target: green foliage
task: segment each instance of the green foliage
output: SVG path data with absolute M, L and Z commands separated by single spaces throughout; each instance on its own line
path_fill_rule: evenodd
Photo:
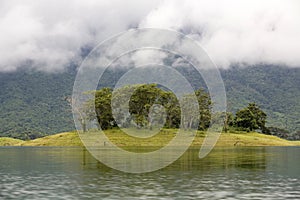
M 21 70 L 13 73 L 0 73 L 0 135 L 10 137 L 22 139 L 26 140 L 41 137 L 47 134 L 52 134 L 63 131 L 74 130 L 74 127 L 69 105 L 64 99 L 66 96 L 70 96 L 73 90 L 71 90 L 74 80 L 74 72 L 65 72 L 53 74 L 46 73 L 27 70 Z
M 95 102 L 96 117 L 100 127 L 103 129 L 111 128 L 117 125 L 127 128 L 134 122 L 138 128 L 151 128 L 157 124 L 163 124 L 165 128 L 179 128 L 181 121 L 181 109 L 178 101 L 176 97 L 172 92 L 163 90 L 155 84 L 143 84 L 139 85 L 130 85 L 117 89 L 113 94 L 111 88 L 103 88 L 95 92 L 95 100 L 86 103 L 86 108 L 87 116 L 93 116 L 92 110 L 90 108 L 94 106 L 93 101 Z M 211 107 L 211 101 L 208 94 L 203 90 L 197 90 L 196 95 L 200 114 L 195 107 L 186 108 L 189 113 L 196 112 L 198 113 L 193 113 L 194 119 L 183 119 L 184 128 L 198 127 L 202 130 L 204 130 L 209 126 L 211 115 L 210 111 Z M 189 106 L 188 99 L 191 98 L 190 95 L 182 96 L 181 103 L 182 106 Z M 197 121 L 195 120 L 197 115 L 200 116 L 200 124 L 196 124 Z M 115 109 L 114 117 L 111 109 L 112 104 Z M 93 117 L 89 117 L 90 121 L 95 119 Z M 127 103 L 122 101 L 129 99 Z M 165 113 L 161 110 L 163 107 Z
M 41 137 L 42 135 L 73 130 L 75 129 L 70 106 L 65 100 L 66 97 L 71 96 L 76 70 L 73 69 L 62 72 L 54 73 L 48 73 L 26 70 L 21 70 L 11 73 L 0 73 L 0 135 L 24 139 L 29 139 L 32 137 Z M 269 117 L 266 126 L 278 127 L 282 129 L 286 129 L 288 132 L 297 134 L 300 128 L 300 78 L 300 69 L 275 66 L 267 66 L 261 65 L 242 68 L 236 67 L 220 71 L 225 85 L 228 103 L 228 108 L 230 112 L 235 113 L 241 108 L 247 106 L 248 102 L 257 102 Z M 113 87 L 126 70 L 109 70 L 104 73 L 103 78 L 99 84 L 99 88 L 106 87 Z M 202 78 L 194 71 L 189 68 L 183 67 L 177 69 L 184 75 L 194 88 L 206 88 L 205 84 Z M 180 124 L 180 111 L 175 107 L 170 106 L 169 111 L 172 110 L 172 115 L 168 115 L 167 124 Z
M 149 115 L 150 111 L 150 108 L 155 104 L 163 104 L 165 103 L 161 97 L 164 92 L 164 91 L 158 88 L 156 84 L 146 84 L 139 86 L 135 87 L 134 91 L 130 99 L 129 104 L 129 111 L 138 127 L 146 127 L 151 126 L 151 120 Z
M 268 121 L 266 122 L 266 126 L 278 127 L 282 129 L 286 129 L 290 132 L 295 132 L 300 129 L 300 100 L 299 102 L 300 96 L 300 68 L 293 68 L 274 66 L 258 65 L 260 66 L 240 67 L 234 67 L 227 70 L 222 70 L 221 73 L 225 84 L 229 111 L 236 113 L 241 108 L 247 106 L 248 102 L 257 102 L 268 116 Z
M 99 124 L 102 129 L 107 129 L 112 127 L 113 125 L 113 120 L 114 120 L 112 115 L 111 106 L 112 90 L 109 88 L 103 88 L 103 89 L 96 91 L 95 98 L 95 110 L 97 115 L 97 119 Z
M 236 113 L 235 122 L 236 126 L 239 127 L 243 128 L 248 129 L 251 131 L 257 129 L 261 129 L 259 130 L 265 131 L 266 129 L 265 125 L 267 116 L 255 103 L 249 103 L 249 105 L 247 107 L 240 110 Z
M 281 128 L 275 127 L 268 127 L 268 134 L 276 136 L 282 138 L 289 140 L 300 140 L 300 131 L 298 131 L 295 133 L 291 133 L 287 130 Z
M 202 89 L 200 89 L 195 92 L 199 104 L 200 118 L 199 130 L 205 130 L 209 127 L 211 119 L 212 115 L 211 117 L 212 102 L 210 97 L 209 94 Z

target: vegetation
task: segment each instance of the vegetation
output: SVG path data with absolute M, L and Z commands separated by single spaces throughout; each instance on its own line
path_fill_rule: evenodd
M 0 73 L 0 132 L 1 136 L 17 138 L 27 140 L 45 136 L 46 135 L 75 129 L 73 123 L 70 108 L 64 98 L 72 94 L 72 87 L 74 80 L 74 73 L 66 72 L 55 74 L 51 74 L 26 70 L 20 70 L 13 73 Z
M 268 127 L 268 131 L 267 134 L 273 135 L 278 137 L 283 138 L 290 140 L 300 140 L 300 131 L 295 132 L 297 133 L 290 134 L 287 130 L 275 127 Z
M 0 137 L 0 146 L 14 146 L 18 145 L 23 142 L 22 140 L 18 139 L 10 138 L 6 137 L 2 137 L 1 139 Z
M 300 86 L 300 68 L 293 68 L 274 66 L 259 66 L 254 66 L 242 68 L 235 67 L 221 72 L 225 84 L 228 101 L 228 105 L 229 111 L 236 113 L 241 108 L 247 106 L 247 102 L 256 102 L 264 110 L 268 117 L 266 126 L 271 127 L 276 127 L 287 130 L 290 136 L 300 130 Z
M 181 116 L 181 109 L 180 105 L 183 106 L 186 111 L 190 113 L 197 112 L 194 105 L 192 107 L 190 99 L 192 98 L 191 94 L 185 95 L 178 100 L 176 96 L 172 92 L 163 90 L 155 84 L 143 84 L 139 85 L 135 85 L 125 86 L 116 90 L 113 96 L 111 88 L 103 88 L 95 92 L 95 98 L 86 103 L 86 107 L 82 110 L 86 112 L 87 120 L 93 120 L 97 119 L 99 125 L 103 130 L 119 126 L 125 128 L 133 127 L 133 124 L 139 128 L 147 128 L 151 129 L 157 125 L 164 125 L 164 128 L 179 128 L 182 119 L 184 129 L 197 128 L 200 130 L 206 130 L 209 126 L 211 118 L 211 101 L 208 93 L 200 89 L 196 91 L 194 96 L 197 98 L 199 110 L 199 113 L 194 113 L 192 117 L 188 118 L 190 116 Z M 117 108 L 114 114 L 115 114 L 116 120 L 113 116 L 112 107 Z M 197 122 L 196 117 L 198 114 L 201 123 Z M 95 106 L 96 116 L 95 116 L 92 108 Z M 129 104 L 123 101 L 129 99 Z M 163 108 L 166 110 L 161 110 Z
M 264 133 L 270 133 L 265 125 L 267 117 L 264 111 L 259 108 L 255 103 L 249 103 L 247 107 L 237 111 L 235 116 L 231 113 L 226 113 L 224 117 L 224 113 L 214 113 L 213 119 L 211 109 L 212 103 L 209 94 L 202 89 L 197 90 L 194 95 L 197 98 L 199 111 L 191 104 L 193 95 L 187 94 L 178 99 L 172 92 L 163 90 L 155 84 L 141 84 L 137 85 L 129 85 L 116 89 L 113 95 L 111 88 L 103 88 L 92 93 L 87 93 L 96 96 L 89 100 L 81 109 L 83 113 L 79 115 L 87 118 L 79 120 L 87 122 L 81 123 L 83 132 L 87 131 L 85 124 L 89 121 L 97 120 L 99 126 L 103 131 L 115 127 L 130 128 L 137 127 L 138 129 L 145 128 L 150 130 L 160 124 L 160 128 L 179 128 L 180 126 L 185 129 L 195 128 L 204 131 L 209 127 L 211 120 L 220 118 L 224 119 L 225 124 L 224 128 L 225 132 L 230 128 L 236 128 L 248 131 L 259 130 Z M 185 116 L 181 114 L 182 108 L 192 115 L 190 116 Z M 196 120 L 199 115 L 200 123 Z M 115 108 L 114 115 L 112 109 Z M 94 111 L 95 107 L 96 115 Z
M 249 105 L 247 107 L 240 110 L 236 113 L 236 117 L 235 118 L 234 123 L 237 127 L 241 127 L 249 130 L 252 131 L 256 129 L 260 129 L 262 132 L 266 132 L 267 130 L 267 128 L 265 126 L 267 115 L 254 103 L 249 103 Z
M 32 140 L 24 141 L 18 144 L 18 145 L 23 146 L 82 146 L 82 143 L 76 131 L 72 131 L 74 132 L 69 132 L 61 133 Z
M 45 135 L 74 130 L 74 125 L 69 105 L 65 100 L 66 97 L 71 95 L 76 72 L 75 67 L 62 72 L 56 73 L 45 73 L 27 70 L 21 70 L 11 73 L 0 73 L 0 135 L 10 137 L 18 138 L 26 140 L 41 137 Z M 300 116 L 300 90 L 299 85 L 300 69 L 275 66 L 265 66 L 261 65 L 242 68 L 234 67 L 220 71 L 224 81 L 228 100 L 228 108 L 231 113 L 235 113 L 240 109 L 247 106 L 248 102 L 256 102 L 267 115 L 268 119 L 266 123 L 266 127 L 277 127 L 286 130 L 287 134 L 286 138 L 293 139 L 299 138 Z M 107 70 L 99 84 L 99 88 L 106 87 L 111 87 L 115 85 L 117 81 L 125 72 L 121 70 L 117 71 L 111 71 Z M 195 88 L 205 87 L 204 81 L 193 70 L 184 67 L 177 70 L 179 70 Z M 269 134 L 279 134 L 283 131 L 275 131 Z
M 234 131 L 236 132 L 225 133 L 221 134 L 216 146 L 300 146 L 300 141 L 289 141 L 273 136 L 252 132 Z M 119 129 L 110 129 L 105 131 L 105 133 L 110 140 L 115 144 L 121 147 L 140 146 L 155 146 L 160 147 L 168 143 L 174 136 L 176 129 L 164 129 L 158 134 L 150 138 L 134 138 L 121 132 Z M 82 146 L 82 143 L 78 136 L 77 132 L 67 132 L 44 137 L 33 140 L 26 141 L 18 140 L 11 138 L 0 138 L 0 146 Z M 205 135 L 203 131 L 198 131 L 194 140 L 191 146 L 200 146 L 204 139 Z

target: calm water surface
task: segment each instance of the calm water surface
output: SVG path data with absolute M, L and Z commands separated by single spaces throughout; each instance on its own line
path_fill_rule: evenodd
M 300 199 L 300 147 L 294 147 L 219 148 L 214 150 L 209 156 L 201 160 L 197 157 L 199 149 L 191 149 L 177 161 L 165 169 L 150 173 L 142 174 L 128 174 L 116 171 L 105 166 L 98 162 L 85 150 L 81 148 L 28 147 L 1 147 L 0 152 L 0 199 Z

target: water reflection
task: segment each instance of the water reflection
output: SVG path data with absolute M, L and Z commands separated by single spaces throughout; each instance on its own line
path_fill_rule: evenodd
M 244 148 L 240 147 L 232 148 L 217 148 L 207 157 L 200 160 L 198 156 L 199 148 L 191 148 L 178 160 L 168 167 L 158 171 L 142 174 L 128 174 L 111 169 L 96 160 L 83 148 L 23 148 L 0 148 L 0 199 L 128 199 L 254 199 L 287 199 L 300 199 L 300 168 L 300 148 L 294 147 L 266 147 Z
M 208 156 L 203 159 L 199 159 L 199 148 L 191 148 L 185 153 L 176 161 L 171 165 L 161 170 L 164 171 L 174 170 L 187 171 L 199 171 L 214 170 L 219 169 L 224 170 L 232 168 L 246 168 L 260 170 L 266 170 L 266 157 L 269 156 L 267 152 L 266 148 L 262 147 L 250 148 L 240 148 L 217 148 Z M 91 156 L 87 150 L 83 149 L 83 164 L 90 167 L 90 166 L 94 165 L 98 168 L 106 171 L 110 169 L 110 168 L 98 162 Z M 140 147 L 136 148 L 132 147 L 131 151 L 138 151 Z M 143 149 L 140 151 L 144 151 Z M 101 149 L 98 150 L 101 151 Z

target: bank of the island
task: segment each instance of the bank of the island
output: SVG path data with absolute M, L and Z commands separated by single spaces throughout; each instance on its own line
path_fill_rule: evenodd
M 217 146 L 300 146 L 300 141 L 290 141 L 276 137 L 276 136 L 267 135 L 255 132 L 231 132 L 229 133 L 222 133 L 216 145 Z M 75 146 L 83 146 L 78 134 L 75 130 L 71 132 L 60 133 L 32 140 L 25 141 L 17 139 L 4 137 L 0 138 L 0 146 Z M 110 130 L 106 130 L 105 132 L 108 138 L 115 144 L 119 146 L 163 146 L 167 144 L 175 135 L 177 130 L 173 129 L 164 129 L 158 134 L 152 137 L 144 139 L 142 138 L 134 138 L 125 134 L 117 129 L 112 129 Z M 202 132 L 198 132 L 196 135 L 192 144 L 194 146 L 200 146 L 205 138 L 205 134 Z

